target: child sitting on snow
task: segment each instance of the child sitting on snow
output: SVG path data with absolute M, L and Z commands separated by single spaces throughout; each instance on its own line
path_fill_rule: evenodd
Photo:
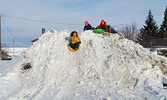
M 79 47 L 80 42 L 81 43 L 80 37 L 79 37 L 77 32 L 75 31 L 73 31 L 70 36 L 72 36 L 70 38 L 70 42 L 69 47 L 70 45 L 72 49 L 73 48 L 75 50 L 77 50 Z
M 103 20 L 105 19 L 102 19 L 100 25 L 96 27 L 98 28 L 96 29 L 102 29 L 106 31 L 108 30 L 108 28 L 105 21 Z
M 83 30 L 85 31 L 86 30 L 91 30 L 92 28 L 92 26 L 87 22 L 89 21 L 85 21 L 85 25 Z

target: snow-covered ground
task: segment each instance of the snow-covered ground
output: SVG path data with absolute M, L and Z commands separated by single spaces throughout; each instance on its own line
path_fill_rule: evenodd
M 15 47 L 17 48 L 2 48 L 2 50 L 5 50 L 8 54 L 8 55 L 13 57 L 14 56 L 19 56 L 23 51 L 27 49 L 28 48 L 21 48 Z
M 60 32 L 54 31 L 50 31 L 46 33 L 42 36 L 31 47 L 27 49 L 18 57 L 9 62 L 0 62 L 0 100 L 126 100 L 160 100 L 167 100 L 167 90 L 163 86 L 163 80 L 166 80 L 167 70 L 167 60 L 152 53 L 145 49 L 140 45 L 126 39 L 121 35 L 104 33 L 103 35 L 99 34 L 95 34 L 91 31 L 88 31 L 81 33 L 81 47 L 80 51 L 76 52 L 70 52 L 68 49 L 68 40 L 65 39 L 71 34 L 65 30 Z M 22 67 L 27 64 L 31 64 L 31 68 L 26 70 Z

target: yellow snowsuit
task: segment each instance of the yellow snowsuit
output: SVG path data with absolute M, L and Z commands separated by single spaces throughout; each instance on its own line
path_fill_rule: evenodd
M 82 42 L 81 41 L 79 36 L 74 37 L 73 35 L 70 39 L 70 42 L 74 44 L 78 42 Z

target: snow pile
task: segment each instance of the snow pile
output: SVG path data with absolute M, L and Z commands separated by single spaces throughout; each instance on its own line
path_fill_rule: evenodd
M 12 65 L 15 71 L 9 71 L 10 73 L 15 72 L 15 76 L 20 83 L 19 89 L 9 97 L 9 95 L 5 94 L 0 97 L 1 98 L 7 98 L 11 100 L 50 100 L 99 100 L 132 99 L 137 99 L 141 100 L 146 99 L 154 100 L 161 99 L 167 99 L 167 91 L 163 87 L 162 77 L 163 79 L 167 73 L 166 64 L 167 66 L 167 62 L 164 58 L 160 58 L 156 55 L 152 54 L 141 46 L 140 45 L 126 39 L 121 35 L 104 33 L 103 35 L 95 34 L 91 31 L 88 31 L 81 33 L 81 47 L 80 51 L 76 52 L 70 52 L 68 49 L 68 45 L 69 41 L 65 39 L 69 37 L 70 33 L 66 31 L 67 30 L 59 32 L 53 30 L 46 33 L 40 37 L 38 41 L 33 44 L 33 46 L 26 50 Z M 31 64 L 31 68 L 26 70 L 22 67 L 27 64 Z M 6 92 L 5 87 L 3 88 Z

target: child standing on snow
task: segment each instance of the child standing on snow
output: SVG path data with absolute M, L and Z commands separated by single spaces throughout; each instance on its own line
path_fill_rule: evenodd
M 108 30 L 108 28 L 105 21 L 103 20 L 105 19 L 102 19 L 100 25 L 96 27 L 98 28 L 96 29 L 102 29 L 106 31 Z
M 91 30 L 92 28 L 92 26 L 87 22 L 89 21 L 85 21 L 85 25 L 83 30 L 85 31 L 86 30 Z
M 80 42 L 81 43 L 80 37 L 79 37 L 77 32 L 75 31 L 73 31 L 70 36 L 72 36 L 70 38 L 70 42 L 69 47 L 70 45 L 72 49 L 73 48 L 75 50 L 77 50 L 79 47 Z

